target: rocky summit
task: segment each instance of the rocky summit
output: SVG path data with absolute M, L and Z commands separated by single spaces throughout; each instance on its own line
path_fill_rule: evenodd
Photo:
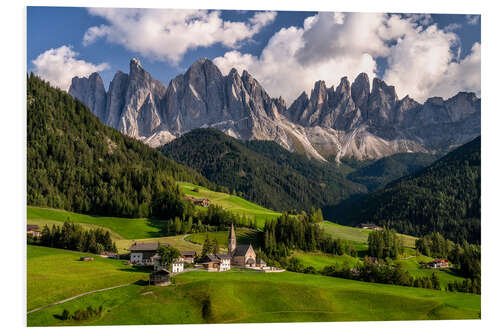
M 375 159 L 401 152 L 445 152 L 480 135 L 480 99 L 472 93 L 461 92 L 449 99 L 434 97 L 421 104 L 407 96 L 400 100 L 394 87 L 377 78 L 370 84 L 368 76 L 364 73 L 359 74 L 351 85 L 347 77 L 342 78 L 338 86 L 327 87 L 324 81 L 317 81 L 309 94 L 303 92 L 288 108 L 283 98 L 272 98 L 252 75 L 245 70 L 240 74 L 234 68 L 225 77 L 213 62 L 205 58 L 197 60 L 185 73 L 172 79 L 168 86 L 153 78 L 141 65 L 140 61 L 135 58 L 130 61 L 129 75 L 118 71 L 111 82 L 106 93 L 99 73 L 93 73 L 87 78 L 73 78 L 69 93 L 87 105 L 104 124 L 115 128 L 128 135 L 139 139 L 154 147 L 162 145 L 193 129 L 207 127 L 216 128 L 236 138 L 247 140 L 269 140 L 274 141 L 291 151 L 302 153 L 319 160 L 325 160 L 334 156 L 339 163 L 342 158 Z

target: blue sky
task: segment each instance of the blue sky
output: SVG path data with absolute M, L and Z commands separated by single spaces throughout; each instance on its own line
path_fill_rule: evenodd
M 330 13 L 280 11 L 261 15 L 254 11 L 205 11 L 186 16 L 185 21 L 177 15 L 169 15 L 168 10 L 131 13 L 114 9 L 92 12 L 85 8 L 59 7 L 27 7 L 27 68 L 66 90 L 71 76 L 84 76 L 95 70 L 99 71 L 107 87 L 117 69 L 127 73 L 130 59 L 138 56 L 144 68 L 156 78 L 166 84 L 175 76 L 184 72 L 197 58 L 206 57 L 214 60 L 224 74 L 235 66 L 238 70 L 247 69 L 274 96 L 283 95 L 289 104 L 304 89 L 307 93 L 316 80 L 325 80 L 328 85 L 336 85 L 344 74 L 352 81 L 360 71 L 367 72 L 371 78 L 377 75 L 396 87 L 400 98 L 407 94 L 419 100 L 436 95 L 448 97 L 461 90 L 473 91 L 480 95 L 480 17 L 465 15 L 412 15 L 398 14 L 384 15 L 368 14 L 364 16 L 348 13 L 338 15 Z M 204 24 L 201 31 L 183 30 L 183 26 L 198 21 Z M 214 29 L 212 34 L 205 34 L 203 30 Z M 160 36 L 171 29 L 171 36 Z M 122 24 L 124 16 L 131 24 Z M 244 24 L 231 26 L 236 22 Z M 184 36 L 179 39 L 175 34 Z

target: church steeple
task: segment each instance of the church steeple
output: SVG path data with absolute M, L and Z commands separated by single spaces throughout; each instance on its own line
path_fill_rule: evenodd
M 232 223 L 231 228 L 231 229 L 228 240 L 228 255 L 232 256 L 232 255 L 236 248 L 236 237 L 235 233 L 234 226 Z

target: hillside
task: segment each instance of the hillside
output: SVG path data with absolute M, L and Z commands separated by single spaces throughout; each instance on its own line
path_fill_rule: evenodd
M 56 89 L 32 74 L 28 78 L 27 89 L 27 205 L 60 208 L 77 212 L 116 216 L 147 217 L 155 214 L 155 203 L 162 204 L 169 199 L 171 204 L 179 202 L 180 193 L 176 187 L 175 180 L 183 180 L 206 186 L 212 186 L 205 178 L 196 172 L 165 157 L 157 151 L 136 140 L 122 134 L 118 131 L 104 125 L 81 103 L 63 91 Z
M 321 206 L 327 204 L 334 204 L 348 198 L 354 194 L 366 192 L 364 185 L 356 184 L 342 177 L 340 172 L 328 171 L 327 167 L 335 169 L 334 165 L 320 165 L 321 162 L 311 161 L 304 157 L 293 154 L 273 143 L 244 143 L 213 129 L 196 129 L 169 143 L 159 148 L 163 154 L 198 171 L 209 180 L 231 191 L 235 191 L 240 194 L 246 199 L 274 210 L 284 210 L 289 209 L 308 210 L 313 206 Z
M 360 223 L 369 222 L 394 228 L 399 232 L 419 236 L 435 231 L 439 232 L 447 238 L 457 241 L 464 240 L 475 243 L 480 243 L 481 157 L 481 139 L 479 137 L 446 155 L 428 167 L 412 175 L 404 177 L 387 185 L 384 189 L 375 191 L 357 200 L 353 200 L 324 211 L 324 217 L 338 221 L 343 224 L 356 225 Z
M 93 325 L 162 324 L 290 322 L 403 320 L 440 319 L 480 319 L 480 296 L 461 293 L 453 293 L 420 288 L 414 288 L 370 283 L 323 276 L 287 272 L 270 274 L 261 274 L 231 271 L 222 273 L 190 272 L 175 276 L 175 286 L 163 287 L 143 286 L 136 284 L 87 296 L 28 315 L 28 326 L 69 325 Z M 72 321 L 67 322 L 56 319 L 53 315 L 60 315 L 65 308 L 73 312 L 91 305 L 96 308 L 102 305 L 105 311 L 102 316 L 82 322 Z
M 400 153 L 379 159 L 356 170 L 348 175 L 348 177 L 351 181 L 365 185 L 369 191 L 380 188 L 401 177 L 415 173 L 428 166 L 437 160 L 438 156 L 424 153 Z

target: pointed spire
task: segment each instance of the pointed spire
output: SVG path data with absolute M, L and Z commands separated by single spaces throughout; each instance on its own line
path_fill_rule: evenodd
M 234 228 L 234 224 L 232 224 L 231 227 L 231 229 L 228 240 L 228 255 L 232 256 L 232 254 L 236 248 L 236 237 Z

